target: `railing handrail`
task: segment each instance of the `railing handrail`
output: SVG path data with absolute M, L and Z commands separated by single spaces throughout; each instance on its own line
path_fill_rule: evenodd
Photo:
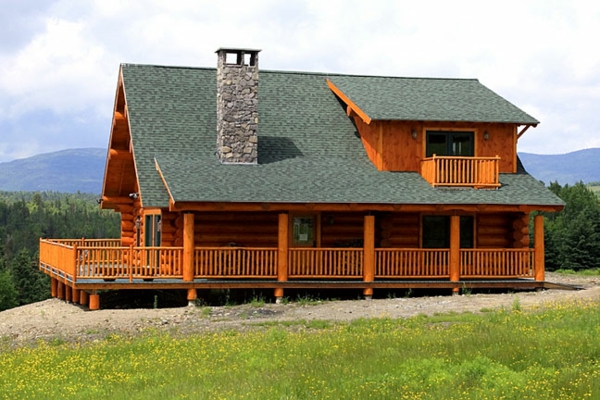
M 491 157 L 485 156 L 486 157 L 480 156 L 439 156 L 435 154 L 432 155 L 432 156 L 422 159 L 422 163 L 424 161 L 428 161 L 437 159 L 460 160 L 479 160 L 486 161 L 499 160 L 502 158 L 499 156 L 495 156 Z

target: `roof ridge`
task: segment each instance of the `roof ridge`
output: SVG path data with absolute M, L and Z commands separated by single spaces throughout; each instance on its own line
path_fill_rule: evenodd
M 310 71 L 286 70 L 267 69 L 260 69 L 260 73 L 274 73 L 281 74 L 304 75 L 308 75 L 330 77 L 345 77 L 368 78 L 394 79 L 415 80 L 436 80 L 459 81 L 475 81 L 479 82 L 479 78 L 463 78 L 441 77 L 422 77 L 400 76 L 372 75 L 363 74 L 341 73 L 328 72 Z M 216 67 L 206 67 L 186 66 L 166 65 L 135 63 L 120 63 L 122 67 L 134 66 L 132 67 L 146 67 L 170 69 L 204 70 L 216 70 Z

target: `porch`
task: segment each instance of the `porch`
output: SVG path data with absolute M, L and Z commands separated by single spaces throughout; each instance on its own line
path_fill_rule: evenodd
M 122 247 L 119 239 L 96 240 L 78 239 L 40 239 L 40 270 L 52 277 L 52 296 L 87 305 L 92 309 L 99 308 L 98 290 L 121 289 L 188 289 L 188 300 L 195 300 L 197 289 L 230 288 L 272 288 L 279 300 L 285 288 L 359 288 L 369 298 L 377 288 L 447 288 L 456 293 L 462 288 L 540 288 L 544 286 L 543 242 L 536 234 L 535 248 L 508 249 L 504 248 L 461 249 L 455 239 L 449 249 L 400 248 L 375 248 L 372 232 L 373 218 L 365 216 L 365 241 L 361 248 L 340 248 L 288 247 L 287 232 L 283 232 L 279 247 L 192 247 L 187 240 L 182 247 Z M 544 222 L 540 219 L 536 219 L 536 225 Z M 287 221 L 282 221 L 282 226 L 287 226 Z

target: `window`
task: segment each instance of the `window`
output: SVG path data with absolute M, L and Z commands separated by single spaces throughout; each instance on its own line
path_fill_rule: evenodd
M 292 220 L 292 246 L 313 246 L 315 241 L 315 216 L 295 216 Z
M 444 131 L 426 131 L 426 157 L 430 157 L 434 154 L 438 156 L 459 156 L 470 157 L 474 156 L 474 132 Z
M 161 246 L 161 214 L 155 215 L 145 215 L 145 246 L 149 247 L 154 246 Z
M 450 216 L 423 216 L 423 221 L 422 238 L 423 248 L 450 248 Z M 460 248 L 474 248 L 474 218 L 471 216 L 460 216 Z

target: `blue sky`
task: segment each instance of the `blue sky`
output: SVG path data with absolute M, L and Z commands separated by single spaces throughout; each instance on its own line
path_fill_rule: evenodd
M 262 69 L 313 71 L 374 75 L 475 78 L 542 122 L 537 128 L 528 130 L 519 141 L 519 151 L 547 154 L 563 153 L 590 147 L 600 147 L 600 52 L 595 49 L 600 33 L 600 3 L 591 1 L 507 0 L 500 2 L 472 1 L 284 0 L 280 1 L 128 0 L 0 0 L 0 162 L 68 148 L 106 147 L 108 142 L 119 63 L 140 63 L 210 67 L 216 66 L 215 50 L 220 47 L 245 47 L 262 49 L 260 64 Z

